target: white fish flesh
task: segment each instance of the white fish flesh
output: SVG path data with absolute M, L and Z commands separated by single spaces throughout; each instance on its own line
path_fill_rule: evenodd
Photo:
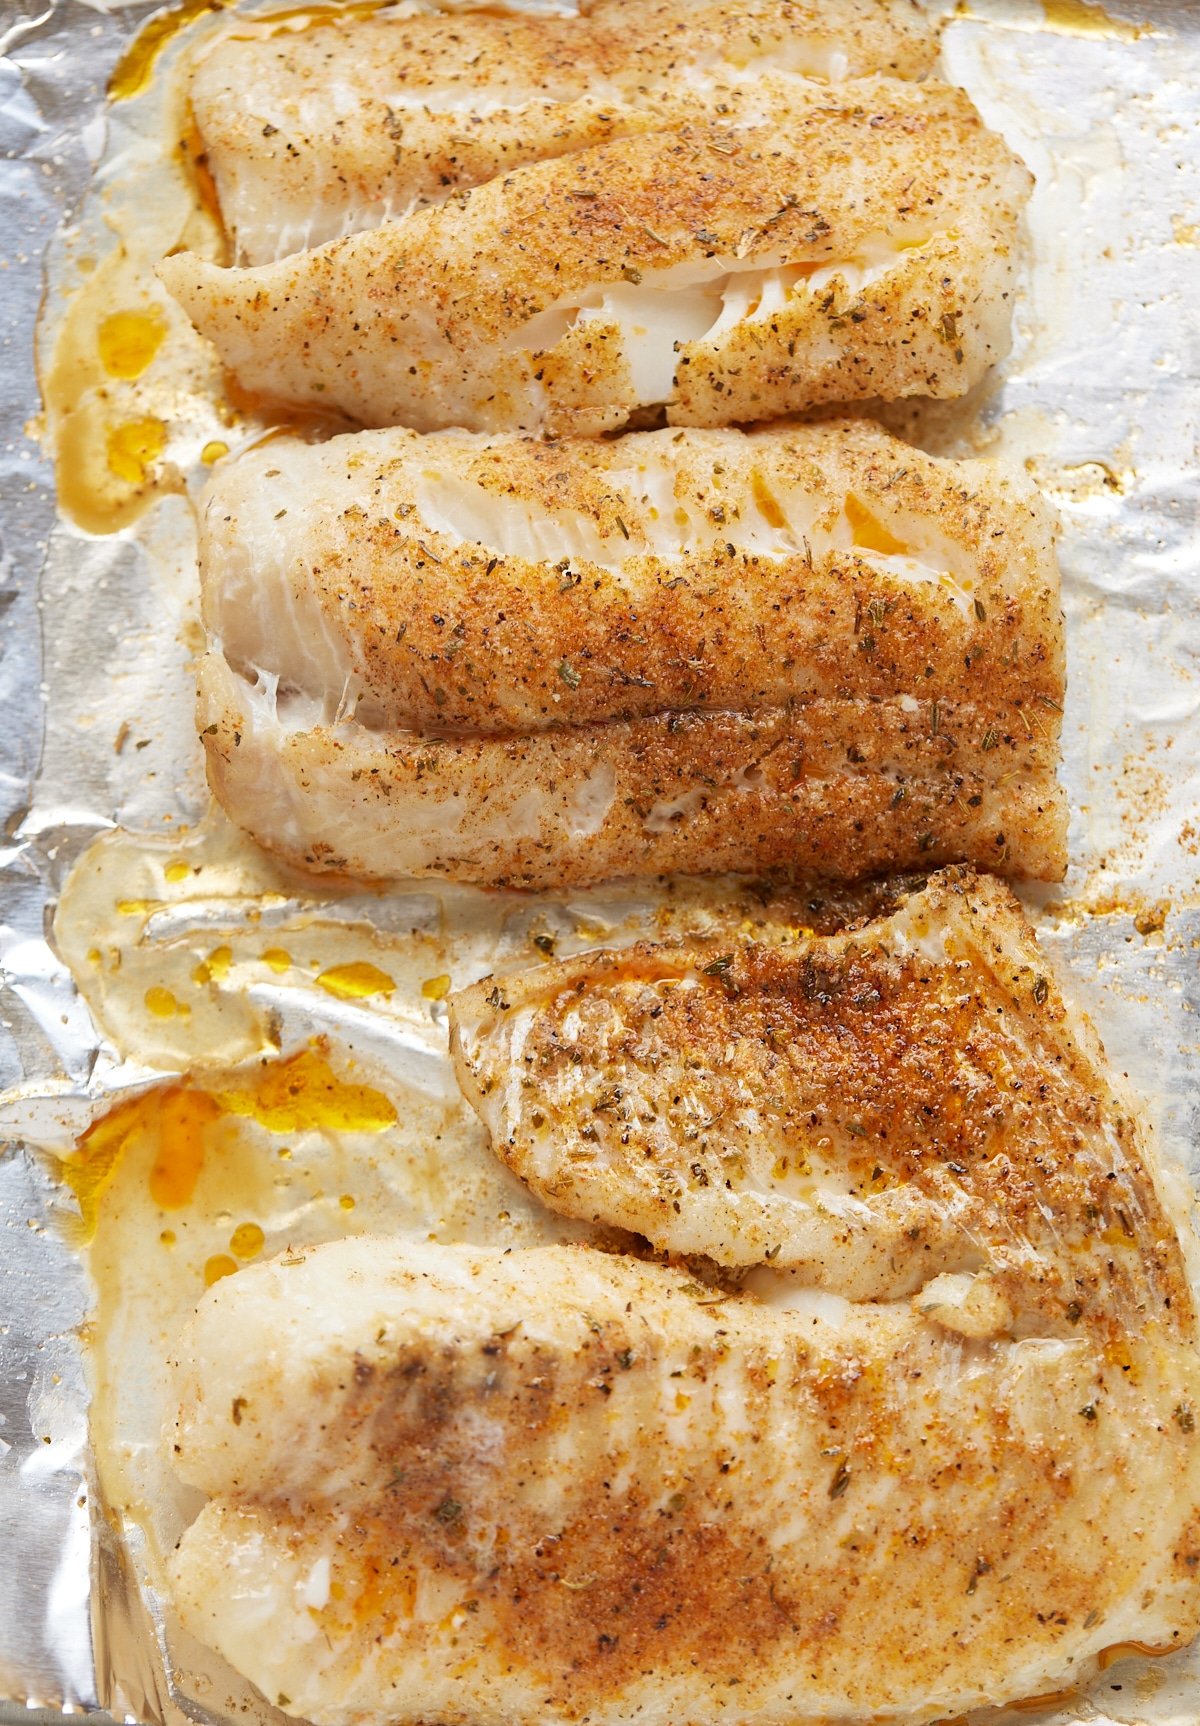
M 1063 1688 L 1089 1676 L 1111 1644 L 1182 1645 L 1200 1618 L 1200 1404 L 1194 1315 L 1175 1240 L 1153 1217 L 1130 1217 L 1131 1239 L 1113 1246 L 1143 1304 L 1134 1316 L 1102 1286 L 1089 1291 L 1078 1319 L 976 1342 L 912 1302 L 853 1303 L 803 1290 L 789 1309 L 713 1290 L 683 1272 L 577 1247 L 508 1253 L 364 1236 L 248 1268 L 208 1292 L 179 1347 L 174 1459 L 183 1479 L 211 1495 L 172 1559 L 172 1597 L 185 1629 L 219 1651 L 277 1707 L 323 1726 L 487 1726 L 712 1720 L 768 1726 L 913 1725 Z M 1068 1243 L 1091 1233 L 1085 1179 L 1060 1218 Z M 1033 1174 L 1013 1140 L 1014 1180 Z
M 843 932 L 817 934 L 793 922 L 586 954 L 478 983 L 451 998 L 452 1042 L 461 1084 L 487 1126 L 495 1153 L 555 1212 L 635 1232 L 671 1255 L 699 1255 L 734 1269 L 766 1264 L 851 1300 L 893 1299 L 933 1289 L 947 1325 L 968 1336 L 1064 1326 L 1069 1306 L 1102 1302 L 1134 1326 L 1146 1275 L 1155 1276 L 1157 1240 L 1171 1232 L 1143 1156 L 1135 1119 L 1112 1092 L 1094 1035 L 1066 1006 L 1016 899 L 999 880 L 958 868 L 938 874 L 889 912 Z
M 764 75 L 832 81 L 879 72 L 910 79 L 928 74 L 937 58 L 937 34 L 914 0 L 841 0 L 835 10 L 815 0 L 597 0 L 581 18 L 540 18 L 487 10 L 339 20 L 331 16 L 263 25 L 239 16 L 202 55 L 189 82 L 190 108 L 239 262 L 257 264 L 374 226 L 521 166 L 654 126 L 663 115 L 704 100 L 738 108 Z
M 1057 879 L 1064 868 L 1065 806 L 1056 778 L 1064 670 L 1058 578 L 1049 515 L 1027 480 L 986 463 L 936 461 L 862 421 L 798 429 L 634 433 L 616 443 L 369 432 L 317 444 L 279 438 L 220 469 L 205 501 L 200 557 L 209 650 L 201 665 L 199 721 L 214 789 L 230 813 L 263 844 L 298 865 L 374 879 L 438 873 L 490 885 L 543 886 L 657 872 L 794 869 L 847 878 L 968 858 L 1013 875 Z
M 1008 350 L 1018 220 L 1031 180 L 959 90 L 874 77 L 826 88 L 763 77 L 742 110 L 723 119 L 698 105 L 659 128 L 525 166 L 380 227 L 260 267 L 223 269 L 186 252 L 162 260 L 159 275 L 246 390 L 273 402 L 337 412 L 363 424 L 597 435 L 652 411 L 681 426 L 760 421 L 822 403 L 965 395 Z

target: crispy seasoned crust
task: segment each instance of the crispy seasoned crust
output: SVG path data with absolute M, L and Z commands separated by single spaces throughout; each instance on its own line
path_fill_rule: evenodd
M 1008 348 L 1016 223 L 1030 177 L 959 90 L 873 78 L 824 89 L 765 78 L 754 87 L 755 109 L 716 122 L 700 115 L 513 171 L 434 208 L 255 270 L 221 270 L 185 253 L 162 261 L 160 275 L 244 386 L 271 399 L 335 409 L 365 424 L 593 434 L 622 426 L 640 408 L 662 403 L 673 424 L 711 425 L 760 420 L 824 402 L 964 394 Z
M 998 743 L 987 719 L 952 708 L 921 702 L 912 713 L 867 702 L 815 702 L 754 714 L 670 714 L 523 736 L 441 738 L 319 722 L 294 731 L 279 724 L 273 698 L 233 675 L 224 659 L 210 653 L 200 665 L 198 714 L 214 793 L 261 844 L 302 868 L 377 880 L 436 874 L 496 887 L 541 888 L 668 872 L 806 872 L 850 879 L 894 869 L 969 859 L 1019 877 L 1060 880 L 1065 867 L 1066 805 L 1055 776 L 1057 744 L 1011 731 Z
M 993 463 L 939 461 L 889 436 L 869 421 L 849 421 L 757 432 L 646 433 L 604 442 L 377 433 L 315 444 L 279 439 L 224 467 L 206 493 L 199 555 L 206 624 L 238 671 L 265 671 L 302 695 L 373 726 L 488 735 L 627 720 L 662 712 L 753 710 L 803 698 L 893 700 L 899 692 L 973 705 L 1000 729 L 1054 735 L 1065 682 L 1062 625 L 1050 513 L 1025 477 Z M 1022 727 L 1016 708 L 1038 716 Z
M 200 556 L 212 650 L 202 666 L 200 716 L 214 789 L 234 816 L 269 847 L 305 866 L 378 877 L 438 872 L 492 884 L 536 886 L 666 870 L 791 869 L 848 877 L 969 858 L 1011 873 L 1056 878 L 1063 871 L 1065 807 L 1055 776 L 1063 685 L 1062 630 L 1050 522 L 1032 486 L 987 464 L 938 462 L 862 422 L 753 433 L 644 433 L 611 444 L 367 433 L 314 447 L 279 440 L 226 469 L 207 498 Z
M 1066 1007 L 1015 898 L 1000 882 L 959 869 L 936 876 L 887 916 L 845 934 L 815 935 L 801 927 L 662 943 L 556 961 L 463 990 L 451 1000 L 452 1046 L 462 1087 L 488 1127 L 495 1152 L 555 1211 L 638 1232 L 658 1248 L 741 1267 L 767 1263 L 852 1299 L 896 1298 L 944 1274 L 987 1273 L 987 1299 L 944 1321 L 973 1335 L 1029 1329 L 1068 1337 L 1084 1312 L 1115 1341 L 1147 1313 L 1189 1335 L 1195 1318 L 1184 1263 L 1143 1154 L 1135 1121 L 1111 1092 L 1095 1038 Z
M 175 1456 L 185 1478 L 216 1495 L 184 1537 L 172 1568 L 175 1600 L 186 1628 L 221 1650 L 278 1705 L 327 1726 L 428 1721 L 524 1726 L 526 1722 L 726 1720 L 788 1726 L 844 1721 L 919 1722 L 1058 1688 L 1089 1674 L 1102 1647 L 1129 1639 L 1171 1644 L 1196 1630 L 1197 1358 L 1159 1308 L 1119 1336 L 1085 1316 L 1068 1338 L 967 1342 L 909 1304 L 851 1306 L 823 1297 L 788 1312 L 705 1288 L 680 1272 L 568 1247 L 510 1253 L 363 1238 L 247 1269 L 208 1294 L 180 1347 Z
M 721 82 L 726 110 L 741 107 L 763 73 L 836 81 L 875 72 L 918 78 L 933 69 L 937 36 L 914 0 L 842 0 L 834 14 L 819 0 L 601 0 L 574 19 L 485 12 L 370 18 L 332 29 L 328 19 L 304 28 L 255 25 L 239 18 L 205 52 L 190 81 L 190 105 L 240 261 L 259 263 L 372 226 L 531 162 L 553 157 L 660 124 L 663 116 L 708 97 Z

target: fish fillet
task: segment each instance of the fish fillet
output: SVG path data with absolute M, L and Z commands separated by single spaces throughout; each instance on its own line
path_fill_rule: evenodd
M 937 59 L 936 33 L 913 0 L 844 0 L 832 11 L 820 0 L 598 0 L 581 19 L 534 18 L 488 12 L 371 18 L 333 27 L 327 18 L 298 29 L 234 24 L 200 60 L 189 85 L 193 116 L 239 261 L 258 264 L 395 218 L 515 168 L 654 126 L 687 103 L 718 98 L 735 107 L 764 74 L 837 80 L 881 71 L 907 78 L 926 75 Z
M 638 946 L 550 963 L 470 987 L 452 998 L 452 1045 L 462 1087 L 486 1123 L 495 1152 L 554 1211 L 639 1232 L 657 1248 L 739 1267 L 768 1263 L 844 1298 L 901 1298 L 923 1286 L 945 1304 L 945 1322 L 970 1337 L 1029 1327 L 1068 1337 L 1081 1308 L 1104 1306 L 1133 1328 L 1149 1283 L 1158 1302 L 1172 1294 L 1173 1233 L 1141 1155 L 1135 1122 L 1112 1095 L 1094 1037 L 1065 1007 L 1016 900 L 996 879 L 954 869 L 935 876 L 888 915 L 845 933 L 817 935 L 801 927 Z
M 703 1718 L 781 1726 L 872 1720 L 913 1726 L 979 1706 L 1061 1689 L 1089 1676 L 1106 1646 L 1133 1641 L 1171 1647 L 1193 1636 L 1200 1613 L 1200 1446 L 1194 1320 L 1175 1245 L 1137 1217 L 1135 1240 L 1112 1255 L 1164 1263 L 1143 1279 L 1144 1307 L 1130 1326 L 1098 1287 L 1078 1322 L 1053 1333 L 969 1341 L 912 1302 L 851 1303 L 803 1290 L 789 1309 L 705 1288 L 682 1272 L 576 1247 L 507 1253 L 364 1236 L 246 1269 L 207 1293 L 179 1347 L 174 1459 L 183 1479 L 212 1495 L 173 1557 L 171 1590 L 185 1629 L 218 1650 L 277 1706 L 325 1726 L 520 1726 L 564 1721 L 672 1723 Z M 1060 1218 L 1065 1248 L 1092 1237 L 1085 1178 Z M 1038 1179 L 1015 1140 L 1010 1149 L 1023 1174 Z
M 253 269 L 222 269 L 186 252 L 163 260 L 158 273 L 244 388 L 274 402 L 333 410 L 365 424 L 592 435 L 624 426 L 635 413 L 663 408 L 670 423 L 704 426 L 762 420 L 824 402 L 964 395 L 1008 349 L 1017 219 L 1031 180 L 1001 139 L 987 130 L 962 92 L 876 77 L 826 88 L 765 77 L 754 84 L 749 108 L 723 122 L 705 116 L 529 165 L 373 230 Z
M 263 844 L 301 866 L 379 878 L 438 873 L 487 884 L 537 887 L 667 871 L 802 869 L 847 878 L 968 858 L 1013 874 L 1057 879 L 1064 865 L 1065 805 L 1055 778 L 1064 672 L 1058 579 L 1047 512 L 1030 484 L 989 464 L 933 460 L 862 421 L 803 428 L 632 434 L 617 442 L 542 442 L 464 434 L 364 433 L 313 445 L 281 438 L 228 465 L 212 482 L 204 510 L 200 557 L 209 648 L 201 669 L 199 715 L 213 788 L 229 812 Z

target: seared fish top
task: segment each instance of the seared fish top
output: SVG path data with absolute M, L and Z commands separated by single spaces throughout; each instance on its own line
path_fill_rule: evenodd
M 631 434 L 618 442 L 490 440 L 467 434 L 364 433 L 315 446 L 279 439 L 222 470 L 207 496 L 200 547 L 204 607 L 212 648 L 203 668 L 200 720 L 214 786 L 237 820 L 294 861 L 372 876 L 440 871 L 476 880 L 536 885 L 668 869 L 807 868 L 844 877 L 968 856 L 1015 873 L 1060 873 L 1065 810 L 1055 776 L 1063 683 L 1061 618 L 1050 519 L 1030 484 L 989 464 L 939 462 L 858 421 L 787 430 Z
M 206 493 L 199 550 L 205 621 L 233 666 L 252 677 L 264 671 L 313 703 L 376 727 L 498 733 L 592 724 L 664 711 L 751 709 L 808 697 L 894 699 L 897 691 L 922 691 L 1001 716 L 1009 749 L 1023 708 L 1052 726 L 1062 699 L 1065 659 L 1050 515 L 1030 482 L 992 462 L 945 462 L 910 448 L 865 420 L 767 431 L 631 434 L 616 442 L 419 435 L 398 431 L 341 437 L 320 445 L 277 439 L 220 470 Z
M 1200 1616 L 1200 1441 L 1194 1414 L 1200 1394 L 1190 1323 L 1156 1304 L 1116 1342 L 1097 1305 L 1065 1335 L 970 1341 L 913 1302 L 860 1305 L 802 1292 L 790 1311 L 705 1287 L 684 1273 L 575 1247 L 500 1253 L 367 1236 L 252 1267 L 209 1291 L 180 1346 L 174 1452 L 182 1477 L 214 1496 L 179 1544 L 172 1594 L 185 1628 L 218 1649 L 276 1705 L 325 1726 L 394 1726 L 437 1719 L 451 1726 L 525 1726 L 547 1721 L 674 1723 L 707 1718 L 779 1726 L 870 1720 L 911 1725 L 1051 1690 L 1088 1676 L 1106 1645 L 1133 1640 L 1169 1646 L 1193 1634 Z
M 698 942 L 644 943 L 630 950 L 589 954 L 473 985 L 452 998 L 452 1042 L 461 1084 L 487 1125 L 497 1154 L 556 1212 L 637 1231 L 658 1248 L 741 1267 L 765 1263 L 844 1297 L 889 1300 L 921 1289 L 922 1308 L 965 1337 L 1030 1332 L 1068 1337 L 1085 1317 L 1115 1345 L 1149 1313 L 1170 1332 L 1191 1335 L 1193 1307 L 1177 1239 L 1145 1162 L 1134 1118 L 1110 1089 L 1098 1044 L 1083 1020 L 1068 1012 L 1017 902 L 999 881 L 957 869 L 934 877 L 890 914 L 840 935 L 816 935 L 801 926 Z
M 516 168 L 659 124 L 663 114 L 716 97 L 735 108 L 764 74 L 834 81 L 880 71 L 911 79 L 931 71 L 937 55 L 936 34 L 914 0 L 842 0 L 834 10 L 817 0 L 599 0 L 579 18 L 540 18 L 481 11 L 274 26 L 236 21 L 199 62 L 189 85 L 192 111 L 240 261 L 259 263 L 372 226 Z
M 964 394 L 1008 348 L 1016 222 L 1030 177 L 958 90 L 873 78 L 827 88 L 766 76 L 736 113 L 664 121 L 662 128 L 526 166 L 381 227 L 260 268 L 223 270 L 185 253 L 163 260 L 160 275 L 245 387 L 272 400 L 336 410 L 365 424 L 595 434 L 623 426 L 638 410 L 661 407 L 672 424 L 709 425 L 762 420 L 822 402 Z

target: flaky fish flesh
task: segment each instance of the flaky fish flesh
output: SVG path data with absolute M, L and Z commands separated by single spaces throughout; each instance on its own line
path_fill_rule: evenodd
M 299 865 L 372 879 L 437 873 L 486 884 L 537 887 L 672 870 L 804 870 L 845 878 L 968 858 L 1013 875 L 1057 879 L 1064 866 L 1065 805 L 1056 777 L 1064 670 L 1058 578 L 1048 514 L 1031 484 L 989 463 L 937 461 L 862 421 L 800 429 L 634 433 L 617 442 L 494 439 L 469 434 L 360 433 L 316 445 L 280 438 L 219 470 L 204 506 L 200 559 L 210 646 L 201 666 L 199 716 L 213 788 L 229 812 L 263 844 Z
M 702 426 L 763 420 L 825 402 L 964 395 L 1008 349 L 1017 221 L 1031 179 L 1000 138 L 986 129 L 966 96 L 943 85 L 873 78 L 827 87 L 762 78 L 737 114 L 692 118 L 523 167 L 376 229 L 252 269 L 223 269 L 187 252 L 162 260 L 160 276 L 245 389 L 275 402 L 335 411 L 364 424 L 591 435 L 622 427 L 640 412 L 664 412 L 669 423 Z
M 1078 1683 L 1112 1644 L 1182 1645 L 1200 1619 L 1200 1396 L 1194 1314 L 1176 1240 L 1153 1213 L 1133 1212 L 1108 1251 L 1141 1304 L 1132 1312 L 1101 1283 L 1057 1324 L 977 1341 L 942 1323 L 924 1296 L 859 1305 L 807 1289 L 783 1307 L 712 1289 L 683 1272 L 579 1247 L 508 1252 L 364 1236 L 248 1268 L 207 1293 L 178 1350 L 174 1461 L 184 1480 L 211 1495 L 172 1559 L 172 1595 L 183 1626 L 253 1681 L 270 1703 L 324 1726 L 530 1726 L 544 1722 L 753 1722 L 757 1726 L 924 1722 Z M 1096 1231 L 1087 1172 L 1060 1214 L 1062 1276 Z M 1006 1148 L 1015 1183 L 1042 1179 L 1017 1133 Z M 920 1265 L 920 1238 L 899 1249 Z
M 1135 1326 L 1147 1276 L 1168 1294 L 1173 1234 L 1142 1157 L 1135 1121 L 1110 1090 L 1101 1053 L 1084 1021 L 1068 1012 L 1015 897 L 1000 881 L 955 869 L 935 876 L 888 915 L 834 936 L 785 925 L 583 955 L 478 983 L 451 998 L 452 1040 L 461 1085 L 487 1125 L 495 1153 L 555 1212 L 636 1232 L 669 1254 L 702 1255 L 725 1267 L 768 1265 L 850 1299 L 896 1299 L 922 1289 L 946 1325 L 972 1338 L 1029 1326 L 1069 1335 L 1072 1313 L 1101 1303 Z
M 599 0 L 581 18 L 539 18 L 486 11 L 336 21 L 330 18 L 257 26 L 240 18 L 205 52 L 190 81 L 190 101 L 199 137 L 239 262 L 261 263 L 401 216 L 529 162 L 551 158 L 661 123 L 661 116 L 716 99 L 735 110 L 763 75 L 836 81 L 879 71 L 910 79 L 928 74 L 937 58 L 937 34 L 912 0 L 795 0 Z

